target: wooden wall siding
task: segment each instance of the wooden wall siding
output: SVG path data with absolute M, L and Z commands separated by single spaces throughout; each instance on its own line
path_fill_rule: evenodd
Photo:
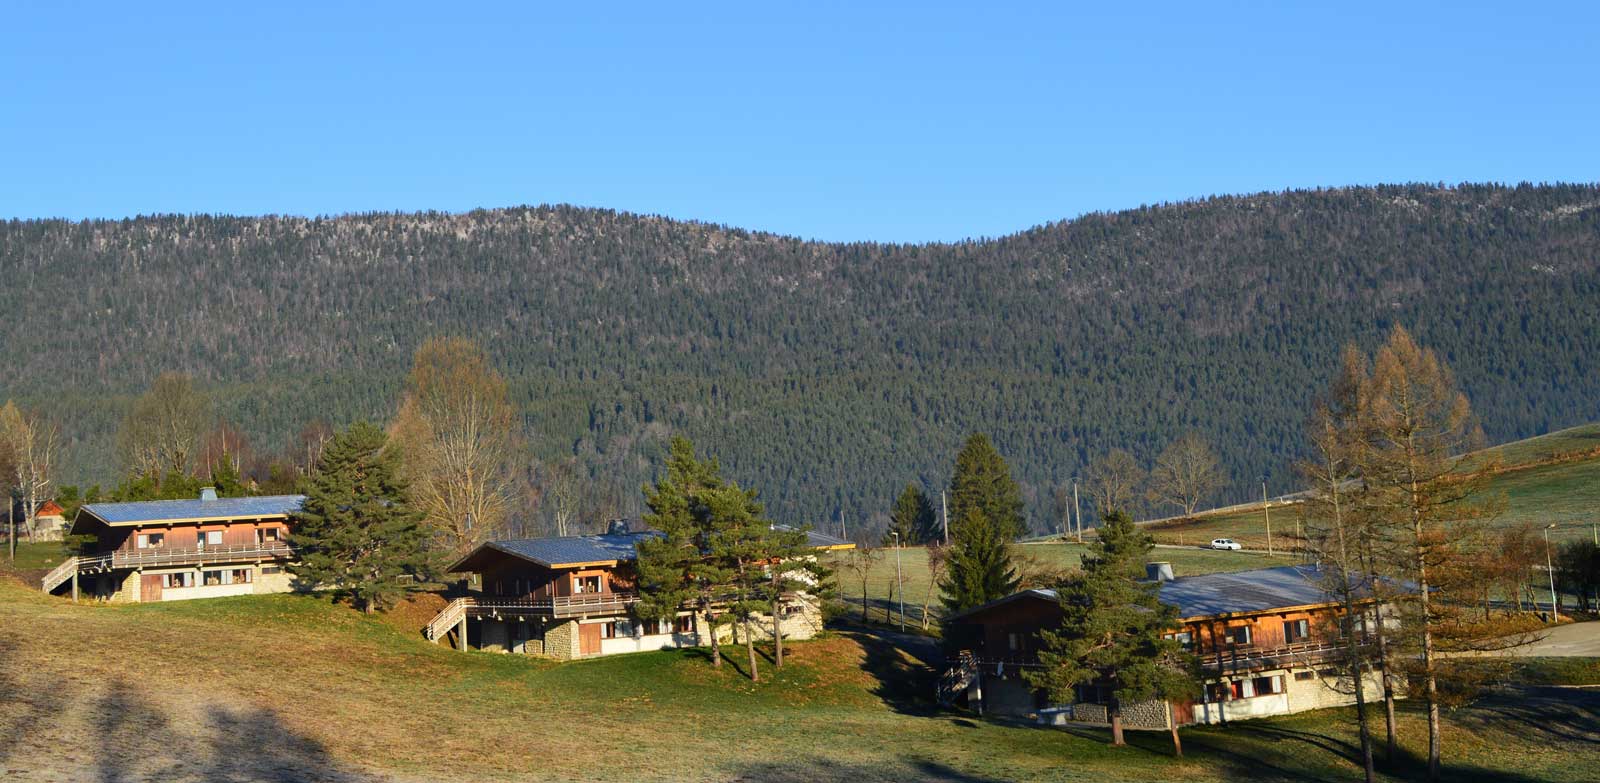
M 278 528 L 285 537 L 290 529 L 287 521 L 275 519 L 263 521 L 256 520 L 228 523 L 186 523 L 171 525 L 154 525 L 129 528 L 109 528 L 110 535 L 102 535 L 101 551 L 137 551 L 138 535 L 161 534 L 166 536 L 164 547 L 170 549 L 192 549 L 196 547 L 199 532 L 223 530 L 223 546 L 248 546 L 256 543 L 256 530 L 264 528 Z
M 1286 646 L 1284 623 L 1304 619 L 1308 621 L 1309 636 L 1295 643 L 1325 639 L 1336 614 L 1334 608 L 1322 608 L 1239 618 L 1204 620 L 1190 623 L 1186 626 L 1193 636 L 1196 652 L 1202 654 L 1217 652 L 1219 648 L 1225 651 L 1236 647 L 1227 640 L 1229 630 L 1242 626 L 1251 627 L 1251 648 L 1268 649 Z

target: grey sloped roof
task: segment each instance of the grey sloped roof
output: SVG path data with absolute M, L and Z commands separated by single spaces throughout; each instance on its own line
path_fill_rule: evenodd
M 808 546 L 817 549 L 843 549 L 854 548 L 854 544 L 844 539 L 819 532 L 809 528 L 806 532 Z M 775 524 L 771 527 L 775 530 L 792 531 L 796 529 L 792 526 L 783 524 Z
M 1323 575 L 1318 567 L 1308 565 L 1278 567 L 1230 573 L 1219 573 L 1178 578 L 1161 583 L 1159 601 L 1178 607 L 1179 618 L 1260 612 L 1276 609 L 1326 603 L 1334 600 L 1319 583 Z M 1057 593 L 1050 589 L 1029 589 L 953 616 L 952 620 L 1020 599 L 1034 598 L 1055 601 Z
M 636 559 L 636 544 L 641 540 L 660 535 L 653 531 L 635 533 L 501 540 L 488 542 L 485 546 L 549 567 L 566 564 L 608 561 L 630 561 Z
M 1325 603 L 1334 600 L 1320 583 L 1322 575 L 1318 566 L 1287 566 L 1230 573 L 1219 573 L 1174 579 L 1161 584 L 1160 601 L 1178 607 L 1180 617 L 1189 617 L 1258 612 L 1281 608 Z
M 147 501 L 87 504 L 81 507 L 80 514 L 87 513 L 107 524 L 116 526 L 150 522 L 203 521 L 213 520 L 286 516 L 299 510 L 306 498 L 302 495 L 281 495 L 275 496 Z

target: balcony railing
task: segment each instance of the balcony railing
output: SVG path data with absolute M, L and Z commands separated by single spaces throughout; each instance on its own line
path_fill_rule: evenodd
M 125 568 L 138 568 L 292 558 L 295 551 L 285 542 L 279 541 L 227 546 L 213 546 L 178 549 L 154 548 L 115 551 L 107 553 L 69 558 L 44 577 L 41 584 L 46 592 L 52 591 L 79 573 L 96 573 Z
M 591 614 L 619 613 L 638 601 L 638 594 L 633 592 L 605 592 L 537 599 L 526 599 L 491 597 L 465 597 L 454 599 L 430 621 L 423 631 L 428 640 L 436 641 L 465 617 L 494 618 L 504 616 L 533 615 L 566 618 Z

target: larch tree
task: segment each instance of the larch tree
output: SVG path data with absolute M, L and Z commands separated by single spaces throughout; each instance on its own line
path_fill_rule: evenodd
M 908 483 L 897 499 L 890 515 L 890 523 L 885 535 L 884 544 L 914 545 L 923 541 L 925 533 L 934 526 L 935 513 L 927 497 L 920 487 L 912 483 Z
M 309 481 L 304 505 L 294 516 L 296 526 L 289 539 L 300 557 L 289 568 L 299 582 L 313 589 L 330 589 L 366 613 L 384 609 L 408 593 L 428 587 L 438 573 L 438 561 L 430 546 L 430 529 L 423 524 L 422 513 L 412 507 L 406 485 L 397 468 L 395 453 L 387 448 L 387 435 L 374 425 L 360 421 L 333 438 L 324 449 L 315 474 Z
M 1339 662 L 1350 677 L 1356 703 L 1356 717 L 1363 770 L 1367 783 L 1376 779 L 1366 700 L 1366 685 L 1371 667 L 1368 638 L 1360 630 L 1382 618 L 1368 618 L 1376 579 L 1362 553 L 1371 547 L 1373 530 L 1360 506 L 1362 487 L 1360 476 L 1364 442 L 1361 391 L 1367 382 L 1366 360 L 1359 350 L 1348 346 L 1342 354 L 1340 368 L 1329 390 L 1315 402 L 1307 427 L 1310 454 L 1296 466 L 1310 490 L 1304 507 L 1311 547 L 1321 567 L 1323 589 L 1340 604 L 1342 628 L 1330 629 L 1334 638 L 1344 639 Z
M 1132 514 L 1134 510 L 1131 505 L 1147 478 L 1146 472 L 1130 452 L 1120 448 L 1113 448 L 1102 457 L 1088 465 L 1086 479 L 1091 497 L 1102 518 L 1113 511 L 1119 510 Z
M 188 375 L 168 371 L 157 377 L 150 389 L 134 401 L 118 432 L 118 443 L 124 465 L 130 474 L 160 481 L 170 475 L 186 475 L 192 470 L 200 445 L 201 437 L 210 425 L 212 413 L 210 399 L 197 389 Z
M 1024 672 L 1024 678 L 1059 702 L 1076 702 L 1076 688 L 1081 685 L 1104 685 L 1110 689 L 1111 699 L 1107 707 L 1114 745 L 1124 745 L 1122 715 L 1125 705 L 1157 699 L 1167 702 L 1192 699 L 1200 693 L 1197 660 L 1169 635 L 1179 628 L 1177 607 L 1159 602 L 1159 583 L 1143 582 L 1145 564 L 1154 543 L 1148 533 L 1137 528 L 1124 512 L 1113 512 L 1107 517 L 1083 562 L 1082 571 L 1055 587 L 1064 619 L 1058 628 L 1040 631 L 1039 670 Z M 1176 754 L 1183 754 L 1175 722 L 1171 733 Z
M 1361 466 L 1386 543 L 1380 555 L 1401 579 L 1416 587 L 1411 599 L 1401 603 L 1407 645 L 1415 651 L 1412 683 L 1426 705 L 1429 735 L 1427 768 L 1430 781 L 1439 779 L 1442 740 L 1441 707 L 1450 697 L 1439 689 L 1442 670 L 1462 676 L 1451 678 L 1459 690 L 1472 667 L 1444 660 L 1469 640 L 1460 634 L 1459 607 L 1446 600 L 1452 586 L 1475 577 L 1459 567 L 1463 542 L 1470 537 L 1472 523 L 1493 512 L 1475 497 L 1496 465 L 1489 459 L 1463 457 L 1484 442 L 1466 397 L 1460 392 L 1452 372 L 1431 350 L 1419 346 L 1404 328 L 1396 326 L 1374 358 L 1371 374 L 1362 391 L 1366 435 Z
M 1175 506 L 1186 516 L 1192 515 L 1199 504 L 1223 485 L 1220 461 L 1210 443 L 1199 434 L 1191 432 L 1183 435 L 1161 452 L 1150 475 L 1150 495 L 1153 500 Z
M 418 348 L 406 381 L 401 406 L 392 431 L 415 502 L 428 523 L 440 529 L 457 552 L 494 535 L 507 516 L 512 494 L 512 479 L 509 467 L 515 436 L 507 383 L 483 349 L 471 339 L 457 338 L 431 338 Z

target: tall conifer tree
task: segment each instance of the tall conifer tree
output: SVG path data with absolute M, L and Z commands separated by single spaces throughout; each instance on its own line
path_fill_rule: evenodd
M 298 550 L 298 561 L 289 568 L 300 582 L 315 587 L 331 588 L 368 614 L 387 607 L 409 592 L 427 587 L 437 571 L 436 559 L 429 549 L 429 536 L 419 512 L 411 507 L 404 482 L 398 478 L 395 456 L 386 449 L 387 437 L 381 429 L 360 421 L 335 437 L 324 450 L 301 510 L 294 515 L 296 526 L 289 542 Z
M 1083 572 L 1056 588 L 1064 619 L 1059 629 L 1041 631 L 1040 670 L 1024 672 L 1029 682 L 1048 691 L 1053 701 L 1076 702 L 1076 686 L 1102 683 L 1111 689 L 1111 702 L 1107 706 L 1115 745 L 1123 745 L 1122 712 L 1124 705 L 1154 699 L 1168 701 L 1190 699 L 1199 694 L 1198 666 L 1194 656 L 1165 634 L 1178 628 L 1177 608 L 1158 601 L 1159 584 L 1140 581 L 1153 541 L 1148 533 L 1137 528 L 1123 511 L 1109 513 L 1083 564 Z M 1171 733 L 1177 753 L 1182 754 L 1175 723 Z

